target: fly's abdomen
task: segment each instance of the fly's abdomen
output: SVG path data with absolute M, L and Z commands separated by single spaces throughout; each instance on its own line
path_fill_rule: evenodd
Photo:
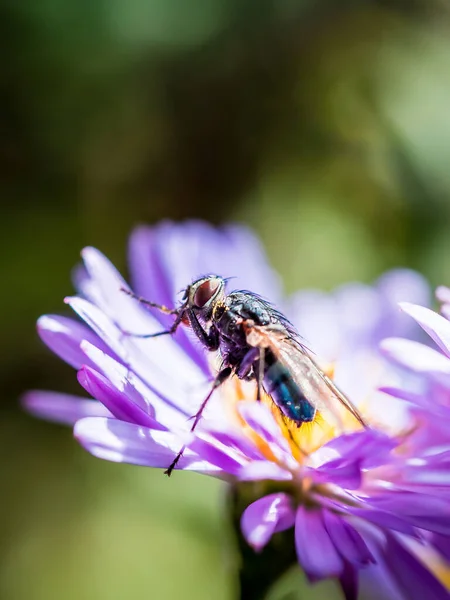
M 290 374 L 289 370 L 278 360 L 269 361 L 265 370 L 264 383 L 264 387 L 266 391 L 272 398 L 275 403 L 286 417 L 296 422 L 299 426 L 303 423 L 313 421 L 316 413 L 316 409 L 306 398 L 303 393 Z

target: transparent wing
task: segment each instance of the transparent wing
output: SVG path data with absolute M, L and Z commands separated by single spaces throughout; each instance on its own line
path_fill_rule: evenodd
M 368 427 L 366 422 L 353 404 L 337 387 L 332 381 L 320 368 L 303 345 L 296 340 L 287 336 L 286 331 L 281 328 L 252 325 L 247 330 L 247 342 L 251 345 L 257 347 L 270 348 L 274 354 L 286 367 L 305 396 L 320 412 L 330 411 L 340 424 L 341 422 L 337 407 L 340 403 L 363 427 Z

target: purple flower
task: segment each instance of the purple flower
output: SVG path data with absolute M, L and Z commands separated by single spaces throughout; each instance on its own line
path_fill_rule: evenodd
M 61 316 L 43 316 L 38 323 L 39 335 L 54 352 L 78 370 L 78 381 L 94 401 L 51 392 L 29 392 L 24 403 L 33 414 L 73 425 L 76 439 L 91 453 L 104 459 L 166 469 L 183 444 L 187 448 L 176 468 L 206 473 L 237 484 L 244 481 L 271 482 L 273 493 L 260 495 L 242 514 L 242 532 L 255 551 L 261 550 L 275 533 L 294 527 L 298 560 L 311 582 L 330 577 L 338 579 L 347 599 L 356 599 L 359 579 L 383 586 L 383 598 L 450 598 L 447 592 L 418 557 L 426 548 L 448 558 L 450 526 L 450 482 L 445 474 L 449 466 L 448 451 L 415 446 L 407 435 L 390 435 L 375 429 L 337 434 L 332 425 L 322 421 L 309 428 L 293 429 L 283 424 L 269 399 L 255 403 L 253 385 L 233 378 L 214 394 L 197 429 L 191 433 L 189 421 L 209 389 L 216 365 L 187 328 L 173 335 L 152 339 L 135 338 L 125 332 L 152 333 L 166 327 L 171 318 L 148 309 L 119 290 L 128 286 L 108 260 L 93 247 L 83 250 L 84 266 L 75 273 L 79 295 L 65 300 L 86 324 Z M 171 307 L 178 292 L 195 277 L 209 271 L 236 278 L 232 286 L 256 291 L 282 305 L 279 279 L 268 266 L 260 244 L 248 230 L 234 226 L 217 230 L 203 223 L 192 222 L 182 225 L 163 223 L 157 227 L 137 229 L 130 240 L 132 288 L 145 297 Z M 341 353 L 325 356 L 339 367 L 340 360 L 356 382 L 365 375 L 356 366 L 359 356 L 388 365 L 375 348 L 387 329 L 403 335 L 408 323 L 392 308 L 398 296 L 399 280 L 409 299 L 426 296 L 426 287 L 417 275 L 403 270 L 383 277 L 374 288 L 357 286 L 336 292 L 323 315 L 333 327 L 338 323 Z M 295 321 L 306 328 L 308 309 L 320 326 L 319 315 L 298 295 L 287 309 Z

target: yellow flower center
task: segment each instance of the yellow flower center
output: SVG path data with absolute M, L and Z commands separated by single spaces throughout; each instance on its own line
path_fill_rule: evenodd
M 341 428 L 352 431 L 358 428 L 355 419 L 339 403 L 336 408 L 341 426 L 338 431 L 336 424 L 326 420 L 318 411 L 313 422 L 305 423 L 299 426 L 283 414 L 270 396 L 263 391 L 261 400 L 270 410 L 283 436 L 287 441 L 293 456 L 300 465 L 304 464 L 306 459 L 309 455 L 332 439 L 340 432 Z M 243 429 L 245 433 L 255 444 L 263 455 L 269 460 L 276 462 L 276 459 L 267 442 L 263 439 L 242 419 L 237 410 L 237 403 L 241 401 L 256 400 L 256 382 L 248 382 L 240 380 L 236 377 L 231 377 L 222 387 L 222 391 L 225 401 L 230 408 L 230 416 Z M 326 374 L 331 377 L 333 373 L 333 369 L 327 369 Z

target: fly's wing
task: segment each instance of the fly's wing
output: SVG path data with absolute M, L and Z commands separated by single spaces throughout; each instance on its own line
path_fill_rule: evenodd
M 359 412 L 350 401 L 336 386 L 327 375 L 323 372 L 310 355 L 307 349 L 296 340 L 286 335 L 286 331 L 281 328 L 275 328 L 253 325 L 247 332 L 247 340 L 250 345 L 263 348 L 269 348 L 277 358 L 284 364 L 307 399 L 320 411 L 329 411 L 340 421 L 336 408 L 336 403 L 342 405 L 364 428 L 368 426 Z

